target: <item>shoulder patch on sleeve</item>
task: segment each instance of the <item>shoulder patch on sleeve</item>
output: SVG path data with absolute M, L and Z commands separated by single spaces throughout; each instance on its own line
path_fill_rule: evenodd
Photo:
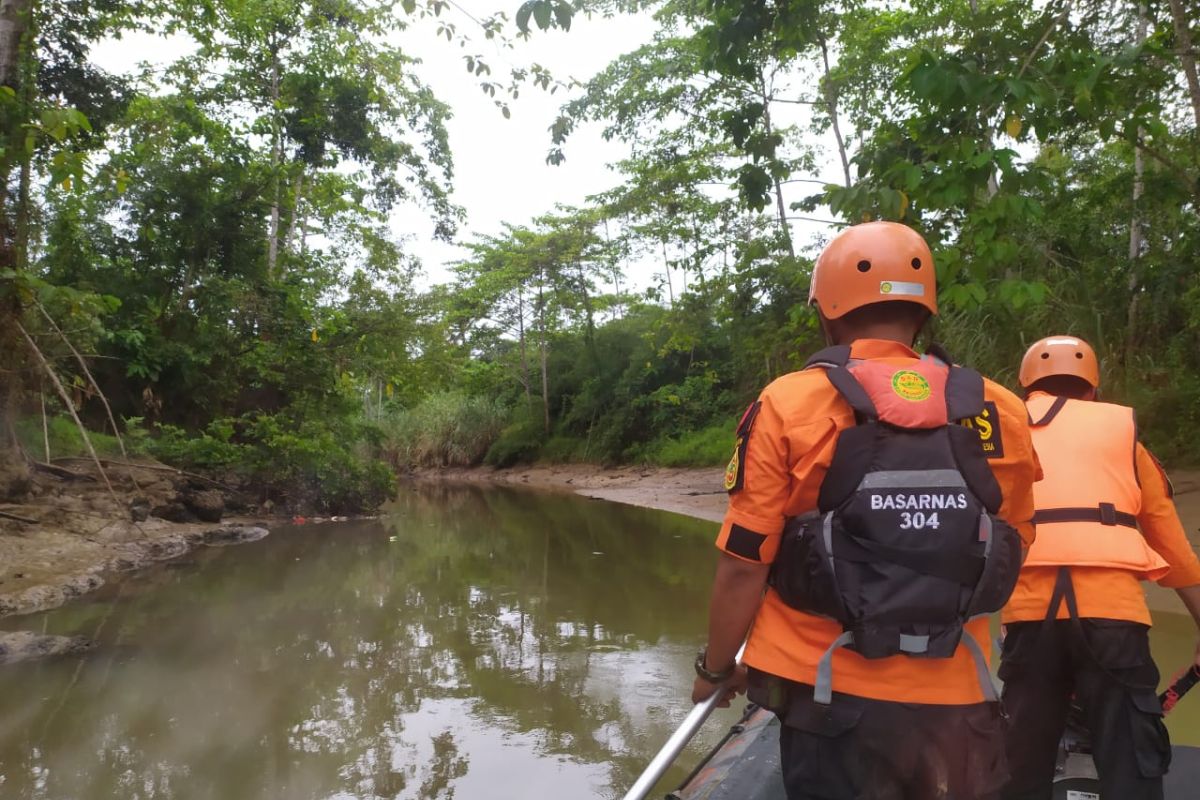
M 1173 499 L 1175 493 L 1173 485 L 1162 464 L 1154 454 L 1146 450 L 1151 459 L 1156 467 L 1165 487 L 1168 499 Z
M 732 524 L 725 548 L 731 554 L 756 562 L 762 562 L 761 548 L 767 537 L 736 524 Z
M 1003 458 L 1004 450 L 999 414 L 996 402 L 991 400 L 985 400 L 982 412 L 977 416 L 961 420 L 960 424 L 977 431 L 979 435 L 985 458 Z
M 736 440 L 734 452 L 725 470 L 724 487 L 727 492 L 732 493 L 743 489 L 745 478 L 745 466 L 749 435 L 752 429 L 754 421 L 762 405 L 761 401 L 756 401 L 747 408 L 740 421 L 736 431 Z

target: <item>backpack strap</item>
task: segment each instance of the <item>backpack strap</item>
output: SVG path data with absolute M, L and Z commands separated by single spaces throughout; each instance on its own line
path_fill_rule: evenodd
M 927 348 L 924 357 L 937 361 L 948 367 L 954 366 L 954 359 L 940 343 L 931 343 Z
M 1064 396 L 1058 396 L 1053 403 L 1042 417 L 1036 421 L 1031 418 L 1030 423 L 1031 427 L 1043 427 L 1049 424 L 1060 413 L 1067 403 L 1068 398 Z
M 808 359 L 803 369 L 818 368 L 824 369 L 831 383 L 851 406 L 860 421 L 878 419 L 878 413 L 874 403 L 864 388 L 848 369 L 848 365 L 851 359 L 851 345 L 833 345 L 819 351 Z
M 848 404 L 852 407 L 858 419 L 872 421 L 878 419 L 878 411 L 874 403 L 864 387 L 845 365 L 826 369 L 826 374 L 830 382 Z
M 972 418 L 982 413 L 984 406 L 984 384 L 982 376 L 974 370 L 964 367 L 950 366 L 946 387 L 947 417 L 950 422 Z
M 820 350 L 809 358 L 804 365 L 804 369 L 817 367 L 824 368 L 844 367 L 849 363 L 851 354 L 851 345 L 833 345 Z
M 990 513 L 997 513 L 1002 502 L 1002 492 L 980 448 L 979 434 L 974 430 L 954 423 L 960 420 L 971 419 L 983 413 L 984 407 L 984 382 L 982 376 L 974 370 L 966 367 L 950 366 L 946 389 L 947 415 L 949 421 L 948 432 L 952 452 L 956 463 L 971 490 Z M 991 422 L 998 427 L 1001 423 L 998 418 Z

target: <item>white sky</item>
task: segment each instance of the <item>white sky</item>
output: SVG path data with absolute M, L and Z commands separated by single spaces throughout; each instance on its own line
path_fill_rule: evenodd
M 507 121 L 479 85 L 480 79 L 467 72 L 463 55 L 481 53 L 493 70 L 492 79 L 505 84 L 509 68 L 539 63 L 557 78 L 587 80 L 618 56 L 650 40 L 657 26 L 648 14 L 626 15 L 611 19 L 577 17 L 570 32 L 535 30 L 531 39 L 508 51 L 487 40 L 467 15 L 483 18 L 503 9 L 512 18 L 520 0 L 457 0 L 458 8 L 451 7 L 442 16 L 476 41 L 464 49 L 437 36 L 436 20 L 415 21 L 398 41 L 405 52 L 423 60 L 418 72 L 440 98 L 454 109 L 448 128 L 455 169 L 452 199 L 467 211 L 458 238 L 469 241 L 475 233 L 498 233 L 504 221 L 522 225 L 559 204 L 580 204 L 589 195 L 612 188 L 621 178 L 607 166 L 627 156 L 630 150 L 624 143 L 602 139 L 600 124 L 580 125 L 567 143 L 565 164 L 551 167 L 544 162 L 550 143 L 548 129 L 566 98 L 562 91 L 552 95 L 531 85 L 522 89 L 518 100 L 510 102 L 512 117 Z M 423 262 L 427 283 L 442 283 L 450 276 L 444 264 L 465 257 L 463 248 L 433 240 L 433 225 L 424 210 L 410 206 L 395 210 L 392 229 L 407 241 L 407 250 Z M 119 41 L 103 42 L 92 51 L 93 61 L 113 72 L 133 72 L 141 61 L 159 65 L 179 56 L 186 43 L 134 33 Z M 661 264 L 629 264 L 627 285 L 646 287 Z M 826 226 L 793 224 L 799 249 L 816 233 L 828 233 Z M 831 163 L 822 176 L 837 181 L 840 170 Z M 813 187 L 789 191 L 788 202 L 797 199 Z
M 556 203 L 581 204 L 587 196 L 612 188 L 620 177 L 606 166 L 627 156 L 630 148 L 621 142 L 604 140 L 596 123 L 578 127 L 568 142 L 565 163 L 553 167 L 544 162 L 550 146 L 549 128 L 567 98 L 561 90 L 553 95 L 529 84 L 511 104 L 512 118 L 506 120 L 479 87 L 479 79 L 468 73 L 462 57 L 465 51 L 441 39 L 420 36 L 405 41 L 405 48 L 425 61 L 421 74 L 439 97 L 451 105 L 455 113 L 448 126 L 455 167 L 454 200 L 467 211 L 459 237 L 469 241 L 473 233 L 498 233 L 503 222 L 521 224 L 552 210 Z M 570 31 L 535 31 L 529 41 L 518 41 L 515 49 L 502 51 L 480 37 L 476 51 L 484 56 L 502 83 L 509 67 L 537 63 L 548 68 L 556 78 L 586 81 L 618 56 L 650 40 L 657 25 L 646 14 L 608 19 L 577 19 Z M 413 234 L 412 247 L 435 283 L 446 274 L 439 265 L 463 257 L 463 250 L 431 240 L 431 224 L 419 211 L 410 209 L 396 216 L 397 230 Z M 518 0 L 460 0 L 462 8 L 479 18 L 501 10 L 514 15 Z M 473 24 L 460 13 L 448 11 L 462 31 Z

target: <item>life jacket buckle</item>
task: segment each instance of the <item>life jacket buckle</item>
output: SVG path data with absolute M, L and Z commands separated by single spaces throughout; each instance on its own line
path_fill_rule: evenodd
M 1118 524 L 1116 514 L 1116 509 L 1114 504 L 1110 503 L 1100 503 L 1099 506 L 1100 523 L 1107 526 L 1114 526 Z

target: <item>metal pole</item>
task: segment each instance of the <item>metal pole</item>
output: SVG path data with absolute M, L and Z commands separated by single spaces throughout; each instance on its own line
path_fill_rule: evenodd
M 622 800 L 644 800 L 705 721 L 716 707 L 719 700 L 724 693 L 724 688 L 718 688 L 708 699 L 695 705 L 682 723 L 671 736 L 650 763 L 647 768 L 624 796 Z
M 725 686 L 717 688 L 709 698 L 695 705 L 675 731 L 651 761 L 645 770 L 623 797 L 623 800 L 644 800 L 713 711 L 726 691 Z M 745 647 L 744 643 L 736 655 L 735 662 L 740 664 Z

